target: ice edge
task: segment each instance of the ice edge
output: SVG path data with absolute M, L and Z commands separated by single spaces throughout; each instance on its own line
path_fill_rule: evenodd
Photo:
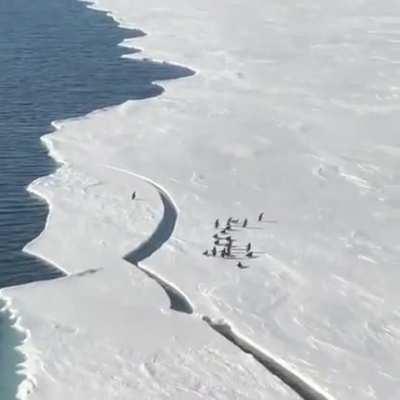
M 26 190 L 42 199 L 47 203 L 48 211 L 44 228 L 40 234 L 34 238 L 23 247 L 22 251 L 44 260 L 63 273 L 67 276 L 72 275 L 60 265 L 47 258 L 39 252 L 33 250 L 33 244 L 41 238 L 46 233 L 48 226 L 50 217 L 53 211 L 53 206 L 50 199 L 40 189 L 39 183 L 54 175 L 59 169 L 69 165 L 63 158 L 61 153 L 56 150 L 53 144 L 52 138 L 56 136 L 66 123 L 73 121 L 78 121 L 85 120 L 96 114 L 120 107 L 133 100 L 128 100 L 120 104 L 94 110 L 82 116 L 75 117 L 52 121 L 51 124 L 53 130 L 42 135 L 40 139 L 48 151 L 48 155 L 58 164 L 53 172 L 48 175 L 35 179 L 27 186 Z M 28 396 L 37 385 L 35 374 L 41 362 L 30 342 L 31 336 L 31 332 L 23 326 L 22 319 L 19 315 L 17 310 L 11 307 L 12 300 L 4 295 L 0 289 L 0 312 L 9 313 L 9 318 L 11 322 L 15 321 L 12 327 L 25 336 L 21 344 L 14 348 L 21 353 L 25 360 L 19 364 L 19 368 L 16 373 L 25 377 L 18 386 L 16 398 L 19 400 L 26 400 Z M 115 15 L 108 10 L 99 7 L 95 0 L 76 0 L 85 4 L 86 7 L 103 12 L 117 23 L 118 27 L 132 30 L 137 29 L 131 24 L 124 23 Z M 130 49 L 135 48 L 139 53 L 143 50 L 128 43 L 124 39 L 117 45 Z M 149 179 L 144 177 L 140 177 L 157 188 L 158 185 L 153 182 Z M 159 81 L 156 80 L 151 83 L 156 84 L 162 82 L 165 86 L 166 81 Z M 199 72 L 191 69 L 194 76 Z M 133 55 L 131 54 L 124 54 L 121 58 Z M 171 62 L 172 65 L 181 66 L 180 64 Z M 168 62 L 166 59 L 159 62 Z M 1 306 L 1 302 L 4 302 L 4 306 Z M 148 33 L 143 32 L 145 36 Z M 152 61 L 158 61 L 152 58 Z M 42 365 L 39 369 L 43 369 Z
M 0 292 L 0 313 L 4 314 L 9 321 L 12 329 L 23 336 L 22 342 L 14 348 L 16 351 L 22 355 L 23 361 L 17 364 L 16 374 L 23 377 L 23 380 L 18 384 L 17 388 L 16 399 L 21 400 L 26 400 L 28 396 L 37 386 L 37 382 L 35 378 L 35 373 L 37 370 L 42 368 L 40 358 L 36 355 L 31 343 L 31 332 L 23 326 L 22 319 L 17 310 L 12 307 L 12 300 L 1 291 Z

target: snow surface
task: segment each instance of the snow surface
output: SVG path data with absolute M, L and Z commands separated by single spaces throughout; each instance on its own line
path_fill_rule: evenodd
M 400 146 L 398 137 L 400 86 L 400 5 L 397 1 L 347 0 L 326 1 L 238 0 L 203 1 L 183 0 L 96 0 L 95 7 L 106 10 L 123 25 L 141 29 L 149 35 L 123 42 L 145 50 L 127 57 L 143 57 L 174 62 L 196 70 L 194 77 L 162 83 L 167 92 L 157 98 L 129 102 L 111 109 L 95 112 L 84 118 L 56 123 L 58 132 L 44 138 L 53 156 L 65 163 L 54 175 L 38 180 L 29 188 L 49 200 L 51 210 L 46 230 L 26 250 L 44 257 L 72 275 L 59 280 L 9 289 L 2 292 L 21 317 L 20 322 L 31 334 L 22 347 L 28 358 L 26 373 L 35 380 L 30 389 L 33 399 L 185 398 L 296 398 L 296 394 L 255 361 L 208 326 L 201 317 L 229 327 L 250 346 L 267 355 L 329 399 L 398 399 L 400 395 L 400 296 L 399 292 Z M 176 289 L 194 307 L 193 315 L 169 310 L 169 299 L 159 284 L 124 259 L 170 219 L 160 198 L 160 187 L 167 192 L 177 209 L 177 223 L 171 238 L 140 266 Z M 244 245 L 250 240 L 260 252 L 245 271 L 236 268 L 234 261 L 201 256 L 212 243 L 213 223 L 217 216 L 223 221 L 230 216 L 249 219 L 249 229 L 239 229 L 231 234 Z M 266 222 L 257 223 L 257 214 L 264 210 Z M 130 201 L 132 189 L 138 191 L 138 201 Z

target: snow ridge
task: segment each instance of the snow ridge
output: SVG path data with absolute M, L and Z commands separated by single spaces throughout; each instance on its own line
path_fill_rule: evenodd
M 282 360 L 278 359 L 236 331 L 231 325 L 224 321 L 214 321 L 205 315 L 202 319 L 214 330 L 231 342 L 244 352 L 250 354 L 271 373 L 277 377 L 299 395 L 303 400 L 334 400 L 333 397 L 326 393 L 314 383 L 294 371 Z
M 150 270 L 146 267 L 136 264 L 137 267 L 149 277 L 157 282 L 164 290 L 168 296 L 170 300 L 170 308 L 175 311 L 184 313 L 189 314 L 193 314 L 194 308 L 191 302 L 187 296 L 178 288 L 173 284 L 168 281 L 164 278 Z M 130 259 L 124 258 L 128 261 Z

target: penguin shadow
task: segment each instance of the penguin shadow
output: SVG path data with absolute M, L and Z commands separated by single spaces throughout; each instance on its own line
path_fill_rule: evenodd
M 248 256 L 245 254 L 234 254 L 232 255 L 234 259 L 247 260 L 254 260 L 260 257 L 256 255 Z
M 230 256 L 226 256 L 223 258 L 227 260 L 238 261 L 250 261 L 255 258 L 249 258 L 243 255 L 231 255 Z
M 254 226 L 248 226 L 242 229 L 255 230 L 263 230 L 263 229 L 262 227 Z
M 130 201 L 134 202 L 138 201 L 141 202 L 145 202 L 146 200 L 145 198 L 139 197 L 137 196 L 136 192 L 133 192 L 130 196 Z
M 239 232 L 241 230 L 240 227 L 235 227 L 235 228 L 231 226 L 228 230 L 228 228 L 225 228 L 219 231 L 219 234 L 224 235 L 229 235 L 233 232 Z
M 146 202 L 146 198 L 134 198 L 136 199 L 130 201 L 139 202 Z

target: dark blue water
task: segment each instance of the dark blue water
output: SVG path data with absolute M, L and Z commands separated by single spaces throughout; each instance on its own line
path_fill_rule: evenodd
M 143 35 L 140 31 L 120 29 L 114 21 L 101 12 L 87 9 L 85 5 L 75 0 L 0 0 L 0 287 L 59 277 L 61 273 L 57 269 L 41 260 L 22 252 L 22 248 L 43 230 L 48 212 L 47 203 L 27 192 L 26 188 L 34 179 L 52 172 L 57 167 L 39 140 L 40 136 L 51 131 L 50 121 L 85 115 L 92 110 L 119 104 L 129 99 L 139 99 L 159 95 L 163 89 L 151 83 L 156 80 L 171 79 L 191 75 L 190 70 L 172 65 L 121 59 L 121 55 L 128 50 L 116 46 L 125 38 Z M 16 367 L 23 357 L 13 349 L 21 340 L 21 335 L 13 329 L 6 313 L 0 313 L 0 400 L 11 400 L 15 398 L 16 389 L 22 378 L 16 374 Z
M 141 32 L 118 28 L 114 21 L 101 12 L 86 8 L 85 4 L 74 0 L 0 0 L 0 287 L 14 285 L 36 280 L 48 279 L 60 276 L 60 272 L 45 262 L 21 251 L 23 247 L 43 230 L 48 210 L 46 202 L 26 192 L 26 186 L 36 178 L 51 173 L 56 166 L 39 140 L 40 136 L 50 131 L 50 121 L 83 115 L 93 110 L 121 103 L 129 99 L 138 99 L 159 95 L 163 89 L 151 83 L 155 80 L 170 79 L 191 75 L 191 70 L 162 63 L 121 59 L 121 55 L 128 51 L 117 46 L 124 38 L 139 36 Z

